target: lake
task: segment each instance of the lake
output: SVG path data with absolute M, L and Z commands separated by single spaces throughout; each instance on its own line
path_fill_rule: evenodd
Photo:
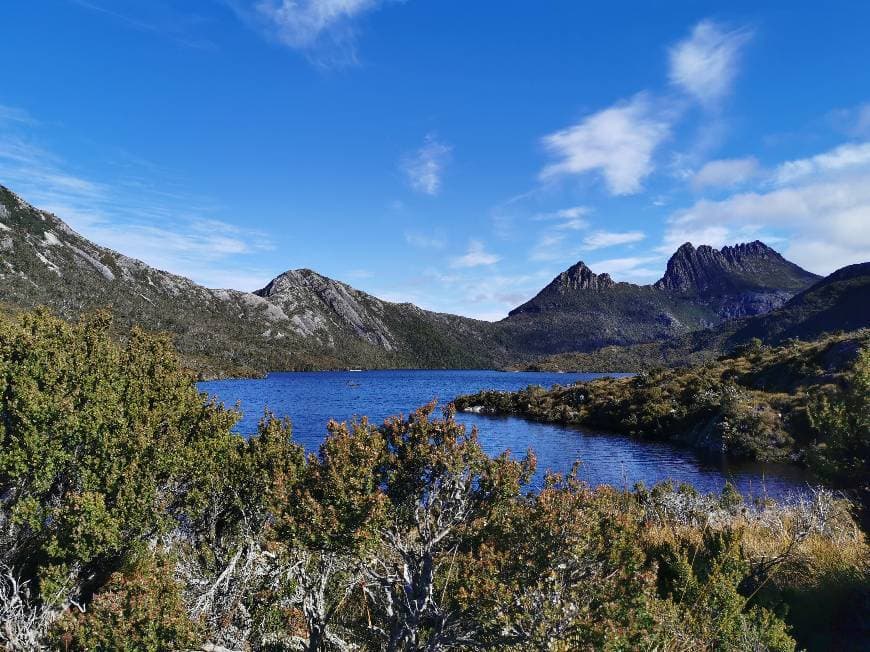
M 486 389 L 512 391 L 534 384 L 546 387 L 599 377 L 607 374 L 485 371 L 477 370 L 390 370 L 382 371 L 273 373 L 262 379 L 236 379 L 202 382 L 199 389 L 230 407 L 239 404 L 243 415 L 235 430 L 245 435 L 256 432 L 257 423 L 266 408 L 280 417 L 288 417 L 293 421 L 294 438 L 309 450 L 315 452 L 326 434 L 325 424 L 331 419 L 341 421 L 364 415 L 377 424 L 390 415 L 405 414 L 435 398 L 444 405 L 457 396 Z M 649 485 L 665 480 L 688 483 L 705 492 L 719 492 L 729 479 L 745 494 L 779 497 L 792 492 L 806 490 L 811 476 L 793 466 L 729 461 L 666 443 L 637 441 L 624 436 L 565 426 L 532 422 L 516 418 L 457 413 L 457 421 L 479 429 L 481 445 L 492 455 L 509 449 L 520 455 L 531 447 L 538 456 L 538 472 L 533 484 L 539 486 L 545 470 L 568 471 L 576 460 L 582 460 L 581 477 L 589 483 L 630 487 L 639 481 Z

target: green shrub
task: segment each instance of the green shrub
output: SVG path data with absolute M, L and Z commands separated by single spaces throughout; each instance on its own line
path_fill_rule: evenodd
M 96 593 L 84 612 L 73 610 L 57 624 L 55 635 L 61 649 L 72 651 L 117 652 L 159 652 L 197 647 L 202 638 L 201 628 L 189 619 L 181 593 L 181 588 L 174 576 L 174 561 L 169 557 L 152 553 L 145 553 L 111 575 L 103 587 Z

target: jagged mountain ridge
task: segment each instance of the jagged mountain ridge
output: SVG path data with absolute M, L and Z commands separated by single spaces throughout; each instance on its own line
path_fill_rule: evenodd
M 532 299 L 510 312 L 510 316 L 581 308 L 590 295 L 587 291 L 609 291 L 618 286 L 625 288 L 647 288 L 691 298 L 706 305 L 714 306 L 721 316 L 729 318 L 763 313 L 781 305 L 796 293 L 806 288 L 820 278 L 785 259 L 777 252 L 760 241 L 728 246 L 718 250 L 706 244 L 696 248 L 690 243 L 683 244 L 668 260 L 664 276 L 650 286 L 614 282 L 608 274 L 595 274 L 581 261 L 556 277 Z
M 494 367 L 536 356 L 567 351 L 590 351 L 606 345 L 661 341 L 717 324 L 742 311 L 761 311 L 793 295 L 811 276 L 760 242 L 721 250 L 685 245 L 672 257 L 664 277 L 657 284 L 645 286 L 615 282 L 606 274 L 595 274 L 581 261 L 558 276 L 532 300 L 513 311 L 504 321 L 493 323 L 428 311 L 413 305 L 387 302 L 309 269 L 288 270 L 256 292 L 205 288 L 188 279 L 165 272 L 86 240 L 54 215 L 35 208 L 0 185 L 0 301 L 15 309 L 46 305 L 67 318 L 101 307 L 111 307 L 122 326 L 137 324 L 173 334 L 177 346 L 194 367 L 229 373 L 250 370 L 356 367 Z M 765 296 L 764 301 L 747 301 L 746 296 Z
M 705 245 L 696 248 L 690 243 L 684 243 L 669 260 L 664 276 L 653 285 L 657 288 L 695 297 L 713 307 L 721 317 L 730 318 L 755 315 L 770 311 L 785 303 L 792 296 L 821 278 L 784 259 L 778 252 L 758 240 L 748 243 L 718 249 Z

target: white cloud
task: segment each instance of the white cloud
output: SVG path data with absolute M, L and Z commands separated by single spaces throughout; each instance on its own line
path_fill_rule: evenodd
M 828 116 L 829 122 L 833 128 L 849 136 L 859 138 L 870 137 L 870 101 L 851 108 L 834 110 Z
M 446 244 L 446 239 L 440 235 L 429 234 L 417 231 L 405 231 L 405 241 L 412 246 L 423 249 L 442 249 Z
M 593 250 L 618 245 L 639 242 L 645 238 L 645 234 L 640 231 L 617 232 L 597 231 L 583 239 L 583 248 L 587 250 Z
M 834 173 L 840 173 L 855 168 L 870 168 L 870 141 L 862 143 L 850 143 L 839 146 L 832 150 L 811 157 L 786 162 L 777 167 L 774 173 L 774 182 L 780 185 L 788 184 L 812 177 L 817 178 Z
M 571 208 L 561 209 L 556 211 L 536 214 L 533 219 L 537 221 L 555 221 L 554 229 L 565 230 L 581 230 L 588 227 L 588 223 L 584 218 L 590 211 L 589 207 L 581 206 L 569 207 Z
M 634 281 L 644 281 L 661 276 L 662 270 L 656 267 L 648 267 L 652 263 L 661 263 L 663 259 L 659 256 L 641 256 L 637 257 L 627 257 L 608 259 L 590 263 L 589 267 L 596 273 L 607 273 L 619 280 Z
M 782 235 L 787 243 L 783 255 L 811 271 L 824 274 L 848 264 L 870 260 L 870 173 L 851 171 L 822 181 L 807 180 L 803 183 L 764 192 L 750 192 L 735 194 L 721 201 L 702 200 L 672 215 L 665 242 L 672 244 L 686 240 L 716 245 L 745 239 L 744 233 L 757 233 L 762 228 L 772 230 L 774 236 Z M 704 238 L 687 237 L 691 233 L 701 231 Z
M 525 266 L 523 272 L 515 274 L 499 274 L 489 267 L 457 271 L 445 274 L 442 268 L 432 268 L 425 270 L 419 279 L 415 279 L 424 289 L 413 302 L 432 310 L 454 313 L 492 321 L 506 317 L 509 311 L 535 295 L 553 276 L 553 269 L 540 269 L 529 272 Z
M 751 37 L 751 31 L 744 28 L 728 31 L 713 21 L 705 20 L 698 23 L 693 29 L 689 37 L 673 46 L 669 52 L 670 65 L 669 78 L 672 83 L 703 104 L 708 106 L 721 100 L 730 90 L 737 71 L 741 50 Z
M 652 157 L 656 148 L 669 134 L 670 122 L 662 112 L 657 112 L 646 94 L 641 93 L 629 100 L 588 116 L 573 126 L 546 136 L 543 140 L 545 148 L 557 160 L 544 168 L 540 175 L 542 180 L 549 180 L 563 176 L 599 171 L 603 176 L 609 192 L 614 195 L 626 195 L 640 192 L 643 179 L 653 171 Z
M 423 146 L 413 155 L 404 159 L 401 166 L 411 188 L 418 192 L 432 196 L 437 195 L 441 188 L 443 171 L 450 157 L 451 147 L 438 141 L 432 133 L 425 137 Z
M 698 170 L 691 178 L 692 187 L 696 190 L 702 190 L 706 188 L 729 188 L 743 184 L 755 177 L 759 171 L 759 162 L 753 157 L 715 160 L 707 163 Z
M 529 254 L 529 259 L 535 261 L 552 261 L 565 259 L 568 254 L 563 245 L 567 235 L 563 233 L 544 232 L 539 238 Z
M 354 37 L 352 25 L 355 18 L 362 14 L 375 8 L 382 3 L 378 0 L 259 0 L 254 5 L 253 10 L 255 14 L 267 27 L 275 38 L 285 45 L 298 49 L 309 49 L 318 46 L 326 36 L 336 42 L 352 43 Z
M 487 252 L 483 243 L 478 240 L 471 240 L 467 251 L 464 255 L 453 258 L 449 265 L 454 268 L 467 268 L 492 265 L 499 261 L 500 257 L 494 254 Z
M 730 242 L 731 232 L 728 228 L 720 226 L 692 225 L 670 226 L 664 235 L 661 245 L 654 250 L 665 255 L 672 255 L 678 247 L 687 242 L 697 246 L 704 244 L 719 248 Z

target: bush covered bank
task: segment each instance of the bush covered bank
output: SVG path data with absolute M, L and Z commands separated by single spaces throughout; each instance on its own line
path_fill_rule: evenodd
M 0 506 L 0 640 L 8 649 L 129 650 L 203 649 L 207 644 L 242 650 L 658 649 L 675 650 L 793 650 L 794 638 L 813 646 L 862 644 L 860 600 L 866 600 L 867 546 L 845 503 L 822 491 L 811 501 L 779 505 L 747 505 L 730 492 L 715 498 L 665 486 L 628 492 L 589 488 L 574 477 L 551 477 L 542 492 L 526 492 L 535 458 L 486 457 L 473 434 L 456 424 L 449 409 L 437 419 L 431 406 L 382 424 L 332 424 L 319 454 L 308 456 L 292 440 L 289 424 L 265 416 L 257 435 L 246 441 L 230 432 L 238 414 L 202 400 L 165 339 L 134 330 L 118 346 L 108 319 L 100 314 L 73 326 L 41 312 L 0 324 Z
M 729 356 L 687 369 L 657 369 L 628 378 L 595 380 L 547 390 L 534 386 L 518 392 L 485 391 L 455 399 L 456 408 L 494 414 L 512 414 L 543 421 L 585 425 L 644 438 L 681 441 L 693 446 L 763 461 L 807 461 L 820 455 L 830 460 L 829 478 L 851 474 L 854 480 L 859 467 L 867 464 L 868 387 L 870 383 L 870 333 L 862 331 L 852 334 L 829 336 L 813 342 L 792 341 L 780 347 L 766 347 L 756 340 Z M 847 456 L 853 452 L 860 457 L 849 461 L 852 471 L 837 467 L 830 455 Z

